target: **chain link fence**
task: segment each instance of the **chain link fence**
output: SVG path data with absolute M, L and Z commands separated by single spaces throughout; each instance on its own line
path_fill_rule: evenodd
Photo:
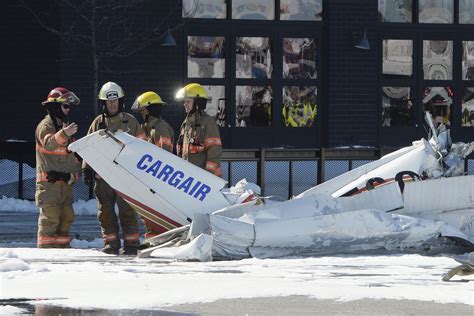
M 222 164 L 223 178 L 228 181 L 229 186 L 234 185 L 244 177 L 248 182 L 256 183 L 262 187 L 262 195 L 270 196 L 277 200 L 285 200 L 301 193 L 322 182 L 329 180 L 357 167 L 378 159 L 383 151 L 375 149 L 358 150 L 344 149 L 322 149 L 306 150 L 263 149 L 259 150 L 224 150 Z M 16 152 L 15 160 L 9 159 L 0 159 L 0 196 L 21 199 L 34 200 L 35 188 L 35 170 L 32 166 L 31 159 L 31 154 Z M 74 201 L 94 198 L 92 189 L 79 180 L 73 187 Z M 466 162 L 466 171 L 470 174 L 474 174 L 474 160 L 469 158 Z

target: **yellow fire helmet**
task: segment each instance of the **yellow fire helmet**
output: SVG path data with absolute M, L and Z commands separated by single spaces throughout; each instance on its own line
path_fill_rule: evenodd
M 197 83 L 190 83 L 184 87 L 179 90 L 176 94 L 175 99 L 178 100 L 182 100 L 186 98 L 202 98 L 207 100 L 208 98 L 206 90 L 199 84 Z
M 124 92 L 122 88 L 117 84 L 113 82 L 106 82 L 101 88 L 98 96 L 99 100 L 104 100 L 102 101 L 109 100 L 113 100 L 120 99 L 124 97 Z
M 138 112 L 141 108 L 147 107 L 151 105 L 166 105 L 166 102 L 162 101 L 161 97 L 156 93 L 152 91 L 147 91 L 138 96 L 134 102 L 131 108 L 131 110 Z

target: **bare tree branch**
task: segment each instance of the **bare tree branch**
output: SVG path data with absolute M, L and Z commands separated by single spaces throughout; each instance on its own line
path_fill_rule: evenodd
M 60 20 L 53 16 L 48 16 L 52 10 L 35 11 L 28 3 L 34 3 L 33 0 L 18 0 L 22 8 L 26 10 L 37 22 L 42 28 L 56 36 L 70 47 L 78 47 L 81 51 L 88 50 L 93 71 L 92 88 L 93 102 L 92 107 L 97 115 L 97 101 L 95 97 L 98 93 L 99 77 L 100 73 L 125 75 L 141 73 L 145 70 L 131 67 L 124 67 L 129 69 L 112 69 L 109 65 L 115 63 L 115 59 L 131 57 L 155 43 L 161 41 L 168 31 L 172 31 L 181 28 L 186 22 L 170 27 L 169 20 L 180 6 L 182 1 L 176 0 L 176 5 L 164 17 L 157 21 L 156 12 L 146 11 L 147 5 L 157 0 L 66 0 L 43 1 L 45 7 L 54 7 L 62 15 Z M 54 21 L 61 22 L 61 25 L 55 26 Z M 73 58 L 69 57 L 69 62 Z

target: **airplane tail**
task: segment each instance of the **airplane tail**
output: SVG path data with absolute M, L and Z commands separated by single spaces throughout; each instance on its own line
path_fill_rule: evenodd
M 142 216 L 150 221 L 162 231 L 170 230 L 190 223 L 195 213 L 209 213 L 231 205 L 221 191 L 225 187 L 226 181 L 152 144 L 136 138 L 124 132 L 112 133 L 103 129 L 80 139 L 69 145 L 69 150 L 76 152 L 125 200 Z

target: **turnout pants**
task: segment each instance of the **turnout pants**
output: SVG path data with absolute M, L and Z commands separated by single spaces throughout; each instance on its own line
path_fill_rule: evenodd
M 74 219 L 72 186 L 62 181 L 57 181 L 53 183 L 47 182 L 38 182 L 36 185 L 36 191 L 35 195 L 36 205 L 40 208 L 40 212 L 38 220 L 38 233 L 37 248 L 68 248 L 70 243 L 69 231 Z
M 120 248 L 119 225 L 121 226 L 124 240 L 124 247 L 139 247 L 139 232 L 137 214 L 129 204 L 125 201 L 102 179 L 98 179 L 95 184 L 94 191 L 97 198 L 98 217 L 102 232 L 104 243 L 113 247 L 114 248 Z M 117 203 L 119 214 L 118 219 L 115 210 L 115 203 Z

